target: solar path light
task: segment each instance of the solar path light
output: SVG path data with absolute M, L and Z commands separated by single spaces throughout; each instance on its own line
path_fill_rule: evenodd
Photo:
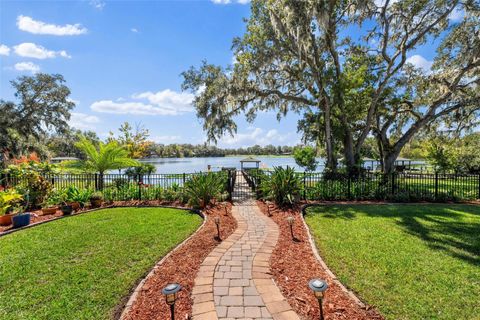
M 214 221 L 216 225 L 217 231 L 217 239 L 220 240 L 221 240 L 220 235 L 220 217 L 216 216 L 218 217 L 214 217 Z
M 167 305 L 171 306 L 170 307 L 171 316 L 171 320 L 175 319 L 174 309 L 175 303 L 177 299 L 177 293 L 182 289 L 181 285 L 180 285 L 176 283 L 172 283 L 165 286 L 162 290 L 162 294 L 165 295 Z
M 290 227 L 291 235 L 293 241 L 295 238 L 293 232 L 293 225 L 295 220 L 293 216 L 290 216 L 286 218 L 287 221 Z
M 325 292 L 328 288 L 328 285 L 325 280 L 319 279 L 311 279 L 309 283 L 309 287 L 314 293 L 319 303 L 320 311 L 320 320 L 324 320 L 323 311 L 323 305 L 322 305 Z

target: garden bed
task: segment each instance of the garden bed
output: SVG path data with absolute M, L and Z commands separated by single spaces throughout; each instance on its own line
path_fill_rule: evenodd
M 153 274 L 146 279 L 128 313 L 124 315 L 123 319 L 134 320 L 169 319 L 170 315 L 169 309 L 165 302 L 165 298 L 161 293 L 161 289 L 167 284 L 173 282 L 181 284 L 183 288 L 178 295 L 178 300 L 175 305 L 175 309 L 176 319 L 187 319 L 191 314 L 193 302 L 191 298 L 191 293 L 196 275 L 201 263 L 210 252 L 215 247 L 220 243 L 215 237 L 217 233 L 214 221 L 214 217 L 220 217 L 221 235 L 221 239 L 226 239 L 236 228 L 237 224 L 231 213 L 231 204 L 227 204 L 227 208 L 222 204 L 202 211 L 208 217 L 205 225 L 184 244 L 169 255 L 161 265 L 156 268 Z M 123 305 L 117 311 L 117 318 L 121 315 Z
M 314 278 L 321 278 L 326 280 L 330 286 L 327 292 L 324 302 L 324 313 L 327 319 L 384 319 L 372 306 L 361 306 L 331 278 L 329 274 L 320 264 L 314 255 L 309 241 L 308 232 L 305 228 L 302 220 L 300 207 L 284 210 L 270 203 L 270 216 L 278 225 L 280 229 L 280 237 L 270 260 L 273 278 L 292 307 L 298 314 L 306 319 L 319 319 L 318 303 L 312 292 L 308 287 L 308 282 Z M 295 219 L 293 227 L 295 240 L 292 240 L 289 225 L 286 218 L 292 215 Z M 259 206 L 264 214 L 269 215 L 266 203 L 258 200 Z

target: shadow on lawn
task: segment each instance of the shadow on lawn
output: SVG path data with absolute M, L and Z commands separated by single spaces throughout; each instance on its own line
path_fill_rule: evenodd
M 480 266 L 480 207 L 472 205 L 449 205 L 427 204 L 405 205 L 387 205 L 362 205 L 355 209 L 355 205 L 336 205 L 326 206 L 327 212 L 323 213 L 312 208 L 317 214 L 321 214 L 327 218 L 336 219 L 340 218 L 350 220 L 355 219 L 358 214 L 374 217 L 394 218 L 399 226 L 408 233 L 421 239 L 427 243 L 432 249 L 444 251 L 454 258 L 461 259 L 473 265 Z M 469 219 L 458 211 L 464 212 L 477 217 Z M 409 210 L 397 210 L 403 206 Z

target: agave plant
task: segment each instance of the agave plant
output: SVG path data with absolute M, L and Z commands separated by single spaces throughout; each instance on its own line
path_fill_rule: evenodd
M 220 197 L 224 189 L 225 181 L 224 176 L 217 173 L 208 172 L 210 173 L 204 174 L 193 175 L 191 179 L 185 183 L 185 193 L 190 203 L 194 206 L 203 208 L 210 204 L 213 200 Z
M 260 187 L 262 194 L 265 199 L 273 200 L 279 205 L 283 206 L 288 205 L 292 205 L 299 200 L 302 187 L 301 184 L 301 179 L 292 167 L 287 166 L 286 168 L 280 167 L 274 167 L 274 170 L 271 175 L 265 176 L 261 182 Z

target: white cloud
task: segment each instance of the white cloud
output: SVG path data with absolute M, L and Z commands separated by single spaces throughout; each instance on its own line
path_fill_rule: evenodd
M 173 91 L 169 89 L 164 90 L 155 93 L 151 92 L 150 91 L 138 94 L 134 94 L 131 98 L 138 99 L 146 99 L 152 104 L 166 111 L 170 112 L 181 113 L 190 112 L 194 111 L 191 104 L 194 98 L 194 95 L 190 93 L 178 92 Z
M 247 132 L 243 133 L 239 133 L 233 136 L 227 136 L 220 139 L 219 144 L 231 147 L 243 147 L 250 146 L 258 144 L 258 145 L 263 146 L 270 144 L 277 144 L 294 145 L 299 143 L 298 138 L 295 134 L 291 132 L 283 134 L 274 129 L 266 131 L 260 128 L 256 127 L 248 127 Z
M 136 33 L 138 33 L 140 31 L 136 28 L 131 28 L 131 32 Z
M 156 92 L 150 92 L 150 91 L 132 95 L 130 100 L 119 98 L 114 101 L 112 100 L 102 100 L 94 102 L 90 107 L 93 111 L 105 113 L 118 114 L 147 115 L 161 115 L 165 116 L 169 115 L 173 116 L 195 111 L 191 104 L 195 95 L 188 93 L 176 92 L 169 89 Z
M 97 116 L 85 114 L 86 113 L 81 113 L 72 112 L 71 117 L 69 121 L 70 126 L 80 130 L 91 130 L 95 129 L 95 124 L 96 124 L 100 123 L 100 119 Z
M 106 3 L 104 1 L 100 0 L 92 0 L 88 3 L 96 9 L 99 10 L 103 10 L 103 9 L 106 5 Z
M 25 57 L 40 59 L 54 58 L 59 56 L 66 58 L 71 58 L 71 56 L 67 54 L 66 50 L 56 51 L 48 50 L 42 46 L 31 43 L 23 43 L 13 47 L 16 54 L 20 56 Z
M 14 68 L 19 71 L 29 71 L 33 73 L 36 73 L 40 71 L 40 67 L 37 65 L 31 62 L 21 62 L 15 64 Z
M 79 24 L 73 24 L 75 25 L 67 24 L 62 26 L 58 25 L 50 24 L 32 19 L 31 17 L 21 15 L 17 17 L 17 25 L 20 30 L 35 34 L 40 34 L 62 36 L 78 35 L 87 33 L 87 29 L 83 27 Z
M 3 44 L 0 44 L 0 55 L 3 55 L 8 56 L 10 53 L 10 48 L 7 46 Z
M 431 71 L 431 68 L 433 64 L 433 61 L 430 61 L 424 58 L 423 56 L 419 55 L 413 55 L 406 60 L 406 62 L 411 64 L 418 68 L 420 68 L 427 73 Z

